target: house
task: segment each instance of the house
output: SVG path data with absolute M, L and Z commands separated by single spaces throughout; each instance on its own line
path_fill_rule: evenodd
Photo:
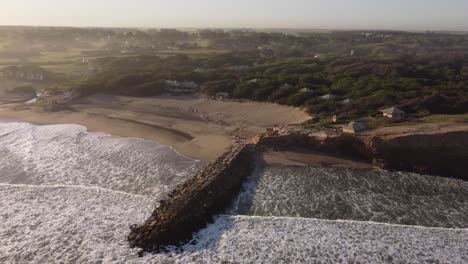
M 42 99 L 53 96 L 53 94 L 50 90 L 44 89 L 39 89 L 37 90 L 36 91 L 36 96 L 38 99 Z
M 37 98 L 34 98 L 25 102 L 26 105 L 31 105 L 36 103 L 37 102 Z
M 191 89 L 198 89 L 199 87 L 196 83 L 192 81 L 193 82 L 180 82 L 176 80 L 175 81 L 167 80 L 166 83 L 167 86 L 171 87 L 175 87 Z
M 314 92 L 312 89 L 308 88 L 303 88 L 298 91 L 301 93 L 313 94 Z
M 393 107 L 379 111 L 382 112 L 384 117 L 386 117 L 390 119 L 400 119 L 405 118 L 406 114 L 407 113 L 397 107 Z
M 332 119 L 333 124 L 334 123 L 337 123 L 338 121 L 338 116 L 336 115 L 334 115 Z
M 192 81 L 193 82 L 180 82 L 176 80 L 175 81 L 169 80 L 168 80 L 164 83 L 166 83 L 166 91 L 170 93 L 181 94 L 190 94 L 198 92 L 199 88 L 197 84 Z
M 45 80 L 47 72 L 43 69 L 41 67 L 31 66 L 9 66 L 11 67 L 2 68 L 4 69 L 0 70 L 1 77 L 10 78 L 19 80 L 32 81 L 41 81 Z
M 228 93 L 224 92 L 217 92 L 219 93 L 215 93 L 217 94 L 215 95 L 218 100 L 222 100 L 229 99 L 230 97 Z
M 337 96 L 335 96 L 331 94 L 327 94 L 325 95 L 320 97 L 321 99 L 326 100 L 330 100 L 335 98 Z
M 346 99 L 342 101 L 340 101 L 341 104 L 346 105 L 351 103 L 352 101 L 352 100 L 348 98 L 349 99 Z
M 261 45 L 263 46 L 258 46 L 257 49 L 261 51 L 267 50 L 271 50 L 274 48 L 270 45 Z
M 362 122 L 357 122 L 353 121 L 348 124 L 348 125 L 343 127 L 343 133 L 351 134 L 355 134 L 362 131 L 366 130 L 367 128 L 366 124 Z
M 256 78 L 248 81 L 246 82 L 248 83 L 257 83 L 261 81 L 261 79 Z

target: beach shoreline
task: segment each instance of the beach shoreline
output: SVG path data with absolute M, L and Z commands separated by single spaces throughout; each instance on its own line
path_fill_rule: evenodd
M 232 145 L 235 138 L 249 139 L 261 132 L 266 128 L 285 123 L 301 123 L 307 120 L 308 115 L 301 110 L 272 104 L 266 104 L 250 102 L 225 102 L 195 97 L 185 97 L 165 96 L 153 98 L 140 98 L 105 95 L 97 95 L 78 100 L 63 110 L 55 112 L 46 111 L 37 106 L 20 103 L 9 103 L 5 101 L 0 107 L 0 118 L 45 125 L 62 124 L 74 124 L 84 126 L 91 132 L 100 132 L 120 137 L 131 138 L 138 138 L 173 147 L 178 152 L 183 155 L 194 159 L 208 161 L 214 160 L 222 154 Z M 247 114 L 256 109 L 256 114 Z

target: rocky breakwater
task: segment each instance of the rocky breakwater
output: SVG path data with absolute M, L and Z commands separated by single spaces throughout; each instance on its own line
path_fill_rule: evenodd
M 390 170 L 396 170 L 451 177 L 468 180 L 468 124 L 431 124 L 424 125 L 389 127 L 354 136 L 336 133 L 316 132 L 304 131 L 306 132 L 295 131 L 291 133 L 281 133 L 275 136 L 258 138 L 255 142 L 262 148 L 282 151 L 294 149 L 318 151 L 344 157 L 356 158 L 371 163 L 377 167 Z
M 254 159 L 255 147 L 252 145 L 239 145 L 233 147 L 215 161 L 210 164 L 203 170 L 184 184 L 172 192 L 167 199 L 160 201 L 158 206 L 147 221 L 142 226 L 132 226 L 128 239 L 132 247 L 139 247 L 146 251 L 159 251 L 166 246 L 180 244 L 192 238 L 193 233 L 206 226 L 212 219 L 214 215 L 222 212 L 232 202 L 232 198 L 240 191 L 243 181 L 252 171 L 254 167 Z

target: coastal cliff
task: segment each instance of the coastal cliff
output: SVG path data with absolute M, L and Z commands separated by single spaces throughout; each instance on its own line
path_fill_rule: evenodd
M 324 133 L 305 133 L 297 132 L 259 138 L 255 141 L 261 148 L 280 150 L 285 150 L 297 148 L 318 151 L 339 156 L 344 156 L 361 159 L 381 168 L 391 170 L 397 170 L 450 177 L 468 180 L 468 124 L 444 124 L 440 125 L 431 125 L 407 127 L 398 127 L 386 128 L 369 133 L 355 136 L 340 134 L 332 135 Z
M 367 156 L 372 158 L 373 164 L 384 169 L 407 171 L 423 174 L 428 174 L 459 178 L 459 179 L 468 180 L 468 124 L 448 124 L 446 125 L 433 125 L 424 127 L 420 127 L 419 131 L 415 132 L 411 130 L 402 132 L 397 129 L 383 129 L 369 135 L 358 138 L 366 148 L 365 152 Z
M 242 185 L 243 180 L 251 173 L 254 167 L 254 146 L 250 145 L 240 145 L 233 147 L 215 161 L 210 164 L 203 170 L 171 193 L 166 200 L 160 201 L 159 205 L 154 211 L 149 219 L 142 226 L 132 226 L 128 239 L 132 247 L 139 247 L 147 251 L 158 251 L 165 246 L 172 245 L 177 245 L 192 238 L 193 233 L 206 226 L 212 219 L 213 215 L 221 212 L 231 203 L 232 199 L 239 191 Z

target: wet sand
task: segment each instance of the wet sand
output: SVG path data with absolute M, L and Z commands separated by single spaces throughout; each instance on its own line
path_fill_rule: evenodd
M 325 167 L 338 166 L 356 168 L 373 168 L 372 164 L 363 161 L 350 159 L 342 157 L 338 157 L 329 155 L 324 153 L 307 150 L 302 151 L 298 150 L 292 150 L 290 151 L 267 151 L 262 154 L 262 158 L 265 163 L 272 166 L 279 165 L 297 165 L 302 166 Z
M 209 161 L 218 157 L 232 144 L 234 135 L 248 139 L 268 127 L 272 127 L 277 124 L 293 124 L 302 123 L 310 117 L 301 110 L 277 105 L 252 102 L 226 102 L 194 97 L 182 97 L 166 96 L 150 98 L 141 98 L 105 95 L 98 95 L 78 100 L 64 110 L 56 112 L 47 112 L 38 107 L 19 103 L 12 103 L 6 102 L 5 98 L 0 98 L 0 118 L 14 119 L 27 122 L 43 124 L 77 124 L 87 127 L 89 131 L 102 132 L 122 137 L 140 138 L 156 142 L 173 147 L 182 154 L 189 157 Z

